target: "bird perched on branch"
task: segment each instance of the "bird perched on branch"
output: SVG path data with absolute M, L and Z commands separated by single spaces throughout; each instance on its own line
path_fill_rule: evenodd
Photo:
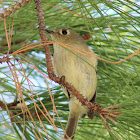
M 94 53 L 87 45 L 84 39 L 78 34 L 74 31 L 70 29 L 66 28 L 58 28 L 51 31 L 50 30 L 46 30 L 51 36 L 52 40 L 57 42 L 53 44 L 54 48 L 54 55 L 53 60 L 54 70 L 56 74 L 60 77 L 65 76 L 65 80 L 75 87 L 83 97 L 87 99 L 91 102 L 95 102 L 96 97 L 97 77 L 96 73 L 97 61 L 94 55 Z M 68 90 L 64 87 L 62 87 L 65 94 L 70 100 L 69 105 L 69 109 L 70 111 L 64 137 L 67 139 L 69 138 L 73 139 L 76 129 L 78 122 L 79 117 L 85 117 L 86 114 L 91 120 L 93 117 L 94 113 L 85 106 L 83 106 L 75 96 Z

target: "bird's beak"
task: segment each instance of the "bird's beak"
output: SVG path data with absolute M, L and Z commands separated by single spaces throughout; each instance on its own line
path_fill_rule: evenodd
M 51 31 L 46 29 L 47 32 L 51 34 L 55 33 L 53 32 L 55 31 Z

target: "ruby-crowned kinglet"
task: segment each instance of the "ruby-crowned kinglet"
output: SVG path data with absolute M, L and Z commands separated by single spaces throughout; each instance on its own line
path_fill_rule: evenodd
M 53 44 L 54 48 L 54 55 L 53 60 L 54 70 L 56 74 L 60 77 L 65 76 L 65 80 L 75 87 L 79 92 L 81 94 L 87 99 L 91 102 L 95 102 L 96 96 L 97 78 L 96 71 L 97 61 L 94 55 L 88 55 L 83 53 L 86 52 L 91 54 L 94 53 L 87 45 L 83 38 L 75 32 L 73 30 L 66 28 L 59 28 L 52 31 L 48 30 L 45 30 L 52 35 L 51 36 L 51 37 L 53 41 L 58 42 Z M 70 91 L 63 87 L 62 87 L 65 94 L 70 99 L 69 106 L 70 111 L 68 121 L 66 128 L 65 135 L 64 137 L 67 139 L 69 138 L 73 139 L 76 129 L 78 122 L 79 116 L 83 117 L 87 114 L 90 119 L 92 119 L 94 114 L 95 113 L 90 110 L 86 108 L 88 107 L 83 106 L 75 96 Z M 67 48 L 71 46 L 71 49 Z M 76 51 L 80 51 L 79 53 Z M 61 44 L 62 46 L 59 45 Z

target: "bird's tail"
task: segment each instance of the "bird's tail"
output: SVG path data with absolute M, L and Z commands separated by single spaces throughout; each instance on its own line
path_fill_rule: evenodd
M 64 138 L 69 139 L 69 138 L 73 139 L 74 138 L 74 134 L 75 134 L 78 122 L 79 118 L 79 115 L 77 114 L 73 115 L 69 114 L 68 122 L 66 127 L 65 134 Z

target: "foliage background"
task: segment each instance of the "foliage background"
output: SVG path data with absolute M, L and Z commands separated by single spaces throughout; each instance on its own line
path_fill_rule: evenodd
M 43 1 L 42 0 L 45 16 L 46 28 L 53 29 L 59 27 L 68 27 L 74 30 L 80 34 L 91 34 L 91 39 L 87 43 L 94 51 L 97 56 L 110 61 L 118 61 L 123 59 L 135 51 L 140 48 L 140 6 L 138 1 L 120 0 L 107 1 L 107 0 L 88 0 L 82 1 L 78 0 L 68 1 L 54 0 Z M 135 140 L 140 138 L 140 120 L 139 122 L 140 114 L 140 54 L 139 54 L 119 64 L 112 64 L 99 60 L 98 63 L 98 81 L 97 98 L 96 102 L 105 107 L 116 103 L 121 109 L 121 113 L 116 120 L 117 124 L 116 125 L 109 121 L 108 122 L 111 127 L 117 134 L 107 130 L 103 124 L 99 116 L 96 114 L 93 120 L 89 120 L 88 118 L 80 119 L 75 139 L 80 140 L 91 139 L 100 140 L 113 140 L 117 139 L 130 140 Z M 1 139 L 25 139 L 38 139 L 33 130 L 35 130 L 39 138 L 55 140 L 61 139 L 59 131 L 63 136 L 64 132 L 59 122 L 60 120 L 65 128 L 69 111 L 68 106 L 68 100 L 63 93 L 59 85 L 54 83 L 48 79 L 47 79 L 51 92 L 54 98 L 54 102 L 60 118 L 56 115 L 54 120 L 58 131 L 54 129 L 44 116 L 42 116 L 42 121 L 48 134 L 48 137 L 46 134 L 36 115 L 33 116 L 36 124 L 36 127 L 33 123 L 31 118 L 25 120 L 20 118 L 18 114 L 9 117 L 11 110 L 5 109 L 7 110 L 0 109 L 0 135 Z M 33 1 L 26 6 L 22 8 L 17 12 L 16 12 L 6 19 L 8 34 L 13 25 L 10 54 L 24 46 L 37 41 L 41 41 L 38 32 L 38 23 L 36 13 L 35 4 Z M 45 80 L 41 73 L 29 65 L 22 63 L 22 65 L 28 78 L 34 83 L 33 90 L 30 89 L 26 78 L 18 72 L 18 78 L 21 84 L 40 107 L 44 112 L 44 110 L 39 99 L 42 101 L 52 118 L 53 120 L 54 108 L 46 81 Z M 0 99 L 5 103 L 13 102 L 14 98 L 18 94 L 13 77 L 7 63 L 2 63 L 0 66 Z M 47 75 L 46 62 L 43 47 L 38 47 L 11 57 L 18 58 L 24 62 L 32 63 L 42 72 Z M 6 32 L 4 26 L 4 22 L 3 19 L 0 23 L 0 53 L 6 55 L 8 50 L 6 37 Z M 22 87 L 22 93 L 28 107 L 32 114 L 35 113 L 35 104 L 33 103 Z M 83 16 L 83 17 L 65 11 L 60 9 L 49 6 L 50 5 L 57 6 L 68 10 Z M 18 70 L 22 72 L 22 68 L 15 59 L 12 62 Z M 9 6 L 14 2 L 9 0 L 4 2 L 5 7 Z M 24 124 L 27 124 L 23 134 Z M 51 51 L 53 55 L 53 49 L 51 46 Z M 12 123 L 10 119 L 8 119 L 12 117 Z

